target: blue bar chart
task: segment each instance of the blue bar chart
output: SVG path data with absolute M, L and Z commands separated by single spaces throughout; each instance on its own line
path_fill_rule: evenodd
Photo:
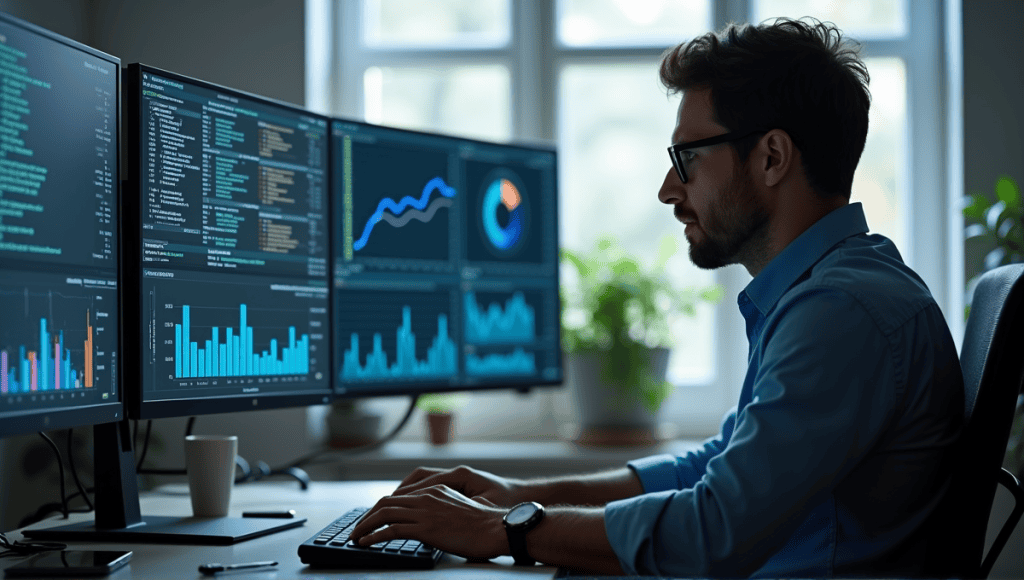
M 287 279 L 268 284 L 265 279 L 243 275 L 213 276 L 175 272 L 175 277 L 145 281 L 146 303 L 144 323 L 152 331 L 143 354 L 143 376 L 147 388 L 159 392 L 161 397 L 178 398 L 230 394 L 241 389 L 260 389 L 248 392 L 288 391 L 328 383 L 325 354 L 330 345 L 326 331 L 328 324 L 328 293 L 326 287 L 301 285 Z M 202 278 L 206 286 L 194 283 L 196 278 Z
M 288 327 L 288 336 L 279 343 L 277 338 L 271 338 L 267 349 L 257 352 L 253 340 L 253 329 L 247 320 L 248 308 L 246 304 L 241 304 L 238 309 L 238 327 L 225 327 L 222 341 L 219 326 L 211 326 L 209 337 L 202 342 L 192 340 L 191 305 L 182 305 L 181 323 L 175 325 L 175 378 L 190 378 L 256 376 L 305 375 L 310 371 L 310 348 L 309 337 L 306 333 L 297 337 L 295 326 Z
M 485 308 L 479 303 L 477 292 L 464 293 L 465 331 L 465 339 L 467 343 L 484 345 L 489 344 L 530 343 L 536 339 L 535 310 L 528 304 L 524 293 L 517 291 L 504 301 L 504 307 L 498 300 L 490 301 Z

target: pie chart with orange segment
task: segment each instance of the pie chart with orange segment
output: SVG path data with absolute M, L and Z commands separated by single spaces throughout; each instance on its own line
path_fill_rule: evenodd
M 507 176 L 500 176 L 489 182 L 484 193 L 482 207 L 482 221 L 487 240 L 500 253 L 512 253 L 521 245 L 525 237 L 528 217 L 526 201 L 520 188 Z

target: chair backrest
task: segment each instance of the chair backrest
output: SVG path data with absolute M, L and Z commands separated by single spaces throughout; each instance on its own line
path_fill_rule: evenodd
M 973 569 L 965 572 L 970 576 L 979 576 L 988 520 L 997 485 L 997 474 L 1003 462 L 1018 396 L 1024 386 L 1024 264 L 1012 264 L 991 270 L 980 278 L 975 290 L 960 357 L 965 386 L 965 425 L 955 469 L 957 476 L 954 495 L 962 518 L 957 535 L 964 554 Z

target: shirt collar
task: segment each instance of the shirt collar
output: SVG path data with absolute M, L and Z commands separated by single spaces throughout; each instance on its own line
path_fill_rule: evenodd
M 784 248 L 746 287 L 740 295 L 742 305 L 742 297 L 744 293 L 763 315 L 770 311 L 781 297 L 796 281 L 805 272 L 838 243 L 851 236 L 869 232 L 861 203 L 857 202 L 845 205 L 834 210 L 820 219 Z

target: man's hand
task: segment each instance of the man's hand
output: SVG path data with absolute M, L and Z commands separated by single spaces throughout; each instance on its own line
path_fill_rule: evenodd
M 351 539 L 364 546 L 396 539 L 408 539 L 417 540 L 444 551 L 473 560 L 486 560 L 508 553 L 508 543 L 503 521 L 506 511 L 483 498 L 471 498 L 445 485 L 435 485 L 403 494 L 384 497 L 360 520 L 351 533 Z
M 467 497 L 487 499 L 492 505 L 510 507 L 527 500 L 520 498 L 525 485 L 521 482 L 501 477 L 465 466 L 460 466 L 450 470 L 420 467 L 403 480 L 392 495 L 397 496 L 414 494 L 435 486 L 442 485 L 459 492 Z

